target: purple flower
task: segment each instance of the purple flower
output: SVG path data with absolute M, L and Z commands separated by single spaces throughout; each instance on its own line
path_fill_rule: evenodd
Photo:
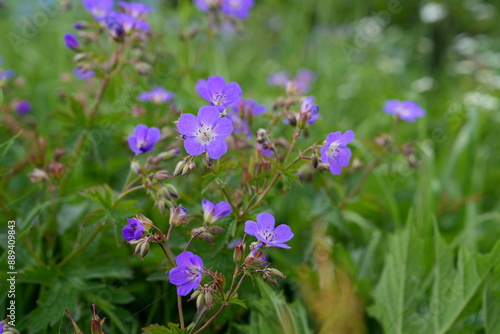
M 110 14 L 113 8 L 113 0 L 82 0 L 83 6 L 93 15 L 96 20 L 100 21 Z
M 250 127 L 246 119 L 245 118 L 241 118 L 236 112 L 232 111 L 232 112 L 227 113 L 227 118 L 230 119 L 233 125 L 234 131 L 236 134 L 241 133 L 248 137 L 251 137 L 252 133 L 251 132 Z
M 169 271 L 169 282 L 178 286 L 177 293 L 182 296 L 186 296 L 191 290 L 196 289 L 200 285 L 203 275 L 203 263 L 201 258 L 189 251 L 185 251 L 178 255 L 176 259 L 177 266 Z
M 203 106 L 199 109 L 197 117 L 191 114 L 182 114 L 177 126 L 179 131 L 185 139 L 184 146 L 187 152 L 191 155 L 199 155 L 206 151 L 211 159 L 217 159 L 227 152 L 227 145 L 224 138 L 230 135 L 233 130 L 232 122 L 228 119 L 220 116 L 219 110 L 215 107 L 209 106 Z
M 149 91 L 141 93 L 138 97 L 139 102 L 140 101 L 147 102 L 151 102 L 155 104 L 167 103 L 175 97 L 175 94 L 171 92 L 166 90 L 162 87 L 158 87 Z
M 288 74 L 284 71 L 273 74 L 268 77 L 268 84 L 272 86 L 281 86 L 285 87 L 287 92 L 291 94 L 304 94 L 308 92 L 310 88 L 310 84 L 315 81 L 316 77 L 313 71 L 306 69 L 300 69 L 297 73 L 296 78 L 292 79 L 289 78 Z
M 222 7 L 222 12 L 229 16 L 233 16 L 239 19 L 245 19 L 250 15 L 250 10 L 254 4 L 254 0 L 223 0 Z
M 202 199 L 202 205 L 204 221 L 209 224 L 214 223 L 220 219 L 230 214 L 232 211 L 231 205 L 226 201 L 219 202 L 218 204 L 214 204 L 208 200 Z
M 122 1 L 118 2 L 119 6 L 128 14 L 138 19 L 143 19 L 147 13 L 153 13 L 153 9 L 145 4 L 140 2 L 125 2 Z
M 348 130 L 342 136 L 340 131 L 331 133 L 327 135 L 326 139 L 326 143 L 321 149 L 321 159 L 324 164 L 329 164 L 329 168 L 332 174 L 337 175 L 341 173 L 341 167 L 345 167 L 348 166 L 351 156 L 351 151 L 346 145 L 350 143 L 354 138 L 354 134 L 352 130 Z
M 385 104 L 383 109 L 386 113 L 395 115 L 402 120 L 410 122 L 414 122 L 418 118 L 425 116 L 425 112 L 418 103 L 408 100 L 404 101 L 396 100 L 388 100 Z
M 73 72 L 75 76 L 76 77 L 81 80 L 88 80 L 96 75 L 94 71 L 89 69 L 85 70 L 80 67 L 76 67 Z
M 127 220 L 129 224 L 124 227 L 122 231 L 122 235 L 125 240 L 129 241 L 138 239 L 143 238 L 146 232 L 146 228 L 141 224 L 141 222 L 133 218 L 128 218 Z
M 139 154 L 145 153 L 153 150 L 155 145 L 159 140 L 161 136 L 160 130 L 155 127 L 148 128 L 146 125 L 140 124 L 135 127 L 134 136 L 129 136 L 128 141 L 130 148 L 134 153 Z
M 213 76 L 206 80 L 199 80 L 196 85 L 196 90 L 201 97 L 206 100 L 209 101 L 211 106 L 216 106 L 221 113 L 228 106 L 233 103 L 238 101 L 241 96 L 242 92 L 241 88 L 237 83 L 233 82 L 226 85 L 225 79 L 220 76 Z
M 277 73 L 269 75 L 267 80 L 269 85 L 272 86 L 285 86 L 287 82 L 289 79 L 288 75 L 286 71 L 282 71 Z
M 308 96 L 303 102 L 300 108 L 299 117 L 299 124 L 305 125 L 305 123 L 309 124 L 313 124 L 315 123 L 317 119 L 321 118 L 321 115 L 319 113 L 319 106 L 315 104 L 314 100 L 314 96 Z
M 115 14 L 116 16 L 118 21 L 121 25 L 122 26 L 125 33 L 128 34 L 135 30 L 136 31 L 147 31 L 151 30 L 149 25 L 146 21 L 140 20 L 133 16 L 123 13 L 117 13 Z
M 200 11 L 207 12 L 211 9 L 214 8 L 214 9 L 220 7 L 221 3 L 221 0 L 194 0 L 195 5 Z
M 251 99 L 246 99 L 240 98 L 239 101 L 231 106 L 232 110 L 236 112 L 241 116 L 239 117 L 244 117 L 250 119 L 254 118 L 253 117 L 253 116 L 265 113 L 266 109 L 265 106 L 257 104 L 255 100 Z
M 80 49 L 80 44 L 76 36 L 68 33 L 69 34 L 65 34 L 63 38 L 65 43 L 68 48 L 72 50 L 76 50 Z
M 288 225 L 282 224 L 275 228 L 275 218 L 271 214 L 267 213 L 261 213 L 257 215 L 257 222 L 251 221 L 250 220 L 245 223 L 245 227 L 244 232 L 255 237 L 266 246 L 271 247 L 277 247 L 289 249 L 292 248 L 284 243 L 290 240 L 294 235 Z
M 17 101 L 14 105 L 14 109 L 17 114 L 21 116 L 23 116 L 29 113 L 30 112 L 32 108 L 30 102 L 23 100 L 19 101 Z
M 3 324 L 0 323 L 0 333 L 3 333 Z

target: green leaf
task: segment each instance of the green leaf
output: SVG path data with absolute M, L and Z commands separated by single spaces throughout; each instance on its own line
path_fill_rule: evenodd
M 444 242 L 436 226 L 434 230 L 434 256 L 433 267 L 428 276 L 425 271 L 427 250 L 416 234 L 413 226 L 409 225 L 405 230 L 394 235 L 389 244 L 389 253 L 386 257 L 386 263 L 381 278 L 374 292 L 375 304 L 369 309 L 370 313 L 382 323 L 386 333 L 434 333 L 441 334 L 455 332 L 458 326 L 464 325 L 463 320 L 477 312 L 474 306 L 473 302 L 481 293 L 480 287 L 490 272 L 500 262 L 500 244 L 488 255 L 472 253 L 464 247 L 459 247 L 456 252 Z M 422 294 L 427 285 L 426 281 L 431 283 L 430 296 L 422 299 Z
M 500 280 L 500 275 L 497 274 L 497 279 L 493 283 L 486 285 L 483 291 L 483 312 L 485 324 L 485 334 L 495 334 L 500 333 L 500 290 L 499 286 Z
M 60 321 L 65 314 L 63 309 L 72 309 L 77 301 L 78 291 L 73 284 L 66 282 L 58 281 L 38 299 L 36 309 L 27 316 L 28 320 L 27 327 L 30 333 L 36 333 L 48 326 L 53 326 Z
M 114 206 L 115 195 L 112 189 L 106 184 L 103 185 L 95 186 L 85 189 L 79 193 L 89 199 L 103 208 L 110 209 Z
M 309 327 L 307 317 L 307 312 L 298 299 L 293 304 L 288 304 L 285 299 L 282 292 L 277 293 L 266 283 L 261 280 L 256 280 L 257 284 L 262 295 L 262 299 L 252 303 L 252 310 L 249 325 L 235 325 L 240 331 L 249 334 L 267 333 L 296 334 L 313 334 Z

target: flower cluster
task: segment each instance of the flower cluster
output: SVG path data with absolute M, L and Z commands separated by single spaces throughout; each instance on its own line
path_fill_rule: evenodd
M 300 69 L 297 73 L 296 78 L 290 78 L 287 72 L 285 71 L 280 72 L 273 74 L 268 77 L 268 84 L 272 86 L 281 86 L 285 88 L 287 93 L 291 95 L 298 94 L 305 94 L 309 92 L 311 83 L 316 80 L 316 76 L 314 72 L 310 70 L 306 69 Z
M 408 100 L 404 101 L 396 100 L 388 100 L 385 104 L 383 109 L 386 113 L 394 115 L 400 119 L 406 121 L 411 122 L 415 122 L 417 118 L 425 116 L 425 112 L 420 106 L 420 105 L 413 101 Z
M 200 11 L 207 12 L 211 11 L 220 12 L 226 16 L 242 20 L 247 18 L 250 14 L 250 10 L 254 4 L 254 0 L 194 0 L 195 5 Z

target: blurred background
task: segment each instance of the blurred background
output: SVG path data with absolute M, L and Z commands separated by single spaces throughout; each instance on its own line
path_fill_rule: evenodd
M 51 210 L 54 201 L 41 184 L 31 184 L 28 174 L 37 166 L 25 161 L 34 151 L 28 132 L 30 128 L 45 139 L 51 152 L 60 147 L 70 151 L 84 127 L 60 116 L 67 104 L 61 100 L 66 93 L 84 100 L 97 90 L 97 82 L 76 80 L 73 75 L 73 55 L 63 43 L 63 34 L 74 31 L 74 22 L 92 20 L 79 1 L 0 1 L 0 68 L 16 72 L 4 92 L 0 143 L 8 141 L 20 127 L 28 130 L 2 150 L 0 164 L 3 179 L 0 194 L 2 262 L 5 266 L 6 222 L 13 217 L 28 237 L 17 245 L 17 320 L 20 333 L 71 333 L 72 325 L 62 310 L 69 308 L 82 329 L 88 327 L 93 302 L 107 319 L 107 333 L 138 333 L 144 325 L 177 321 L 175 291 L 159 267 L 163 257 L 156 249 L 142 262 L 130 254 L 134 251 L 120 240 L 121 221 L 107 224 L 97 239 L 64 270 L 54 265 L 94 231 L 84 222 L 95 207 L 78 194 L 87 187 L 105 183 L 118 190 L 127 174 L 131 157 L 125 138 L 137 124 L 131 113 L 139 93 L 161 85 L 177 94 L 177 107 L 193 114 L 202 103 L 193 88 L 197 80 L 214 74 L 239 83 L 245 97 L 253 97 L 269 111 L 282 90 L 267 85 L 268 75 L 285 70 L 293 75 L 303 67 L 314 71 L 317 76 L 310 93 L 319 105 L 322 118 L 310 131 L 310 143 L 334 131 L 354 130 L 356 136 L 350 168 L 340 176 L 326 175 L 310 180 L 306 177 L 285 194 L 275 190 L 266 203 L 279 222 L 289 224 L 296 235 L 288 252 L 272 252 L 270 261 L 288 277 L 277 288 L 248 283 L 239 296 L 248 302 L 248 309 L 233 306 L 212 326 L 213 331 L 237 333 L 498 333 L 500 329 L 498 246 L 500 231 L 500 154 L 499 127 L 500 51 L 500 2 L 477 0 L 437 1 L 256 0 L 250 16 L 238 28 L 220 31 L 206 46 L 203 34 L 187 42 L 178 37 L 203 25 L 206 15 L 198 11 L 191 1 L 144 1 L 156 10 L 148 17 L 152 30 L 150 62 L 153 69 L 150 76 L 122 76 L 113 81 L 102 103 L 102 112 L 113 126 L 107 126 L 89 148 L 57 201 L 58 211 Z M 386 99 L 416 100 L 428 113 L 415 123 L 400 123 L 394 142 L 414 142 L 416 164 L 409 164 L 403 155 L 386 157 L 377 165 L 353 200 L 339 207 L 338 202 L 362 179 L 364 170 L 377 157 L 375 138 L 390 132 L 393 119 L 381 110 Z M 13 122 L 13 103 L 20 99 L 29 101 L 33 108 L 26 118 Z M 174 180 L 180 194 L 186 194 L 196 186 L 203 187 L 203 179 Z M 155 221 L 163 219 L 150 203 L 140 203 L 140 211 Z M 231 251 L 225 249 L 227 261 L 214 260 L 213 265 L 231 272 Z M 449 282 L 457 297 L 448 303 L 440 295 Z M 52 238 L 56 244 L 51 254 L 44 254 L 42 245 Z M 392 299 L 391 287 L 405 297 L 404 306 Z M 199 209 L 201 197 L 185 199 L 186 205 Z M 47 260 L 40 266 L 27 248 L 33 249 Z M 7 301 L 5 279 L 2 275 L 0 301 Z M 192 304 L 186 315 L 191 318 L 197 309 Z M 444 278 L 438 286 L 435 271 L 441 272 Z M 204 52 L 192 63 L 193 55 L 203 48 Z M 293 128 L 284 128 L 284 136 L 293 134 Z M 210 246 L 200 246 L 200 251 L 211 252 Z M 58 225 L 40 228 L 52 220 Z M 7 312 L 2 305 L 0 319 Z M 397 317 L 394 312 L 409 312 Z M 397 284 L 408 281 L 406 288 Z

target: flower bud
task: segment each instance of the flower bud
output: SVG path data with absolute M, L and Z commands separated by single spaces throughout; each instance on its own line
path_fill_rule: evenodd
M 211 309 L 211 308 L 213 305 L 213 298 L 211 293 L 210 292 L 206 292 L 204 296 L 205 300 L 205 307 L 206 305 L 207 309 Z
M 44 180 L 48 181 L 48 177 L 47 173 L 43 170 L 36 168 L 35 168 L 33 172 L 29 174 L 28 175 L 31 180 L 32 183 L 36 183 L 40 182 Z
M 234 250 L 233 257 L 234 262 L 238 264 L 243 260 L 243 256 L 245 251 L 246 245 L 247 244 L 243 243 L 240 242 L 235 248 Z
M 171 184 L 166 184 L 165 186 L 169 193 L 171 197 L 176 198 L 178 198 L 179 197 L 177 189 Z
M 268 269 L 270 274 L 274 277 L 282 279 L 286 278 L 287 277 L 283 275 L 283 273 L 278 270 L 274 268 L 270 268 Z
M 172 149 L 167 151 L 166 151 L 159 154 L 154 158 L 153 163 L 156 164 L 157 164 L 162 161 L 166 161 L 176 156 L 180 153 L 180 150 L 178 149 Z
M 183 224 L 188 217 L 187 212 L 189 211 L 188 210 L 180 205 L 175 208 L 170 208 L 170 216 L 169 223 L 172 225 L 177 226 Z
M 81 52 L 82 53 L 78 53 L 73 57 L 73 61 L 75 62 L 79 62 L 84 60 L 88 58 L 90 55 L 89 53 Z
M 205 303 L 205 296 L 204 294 L 200 294 L 200 296 L 199 294 L 196 300 L 196 306 L 198 310 L 200 310 L 204 307 Z
M 153 222 L 148 218 L 141 214 L 140 214 L 136 216 L 136 218 L 143 226 L 145 228 L 148 230 L 149 230 L 152 228 L 153 224 Z
M 185 160 L 182 160 L 178 162 L 174 170 L 174 174 L 172 175 L 176 176 L 182 173 L 186 164 Z
M 152 72 L 153 69 L 151 65 L 147 63 L 143 62 L 139 62 L 134 65 L 136 71 L 141 75 L 146 75 Z
M 319 158 L 315 151 L 311 157 L 311 164 L 315 170 L 317 168 L 319 163 Z
M 135 173 L 136 174 L 140 175 L 142 174 L 142 170 L 141 166 L 139 162 L 135 160 L 133 160 L 130 167 L 131 171 Z
M 79 51 L 81 47 L 79 42 L 76 36 L 68 33 L 69 34 L 65 34 L 63 38 L 65 43 L 68 48 L 74 51 Z
M 156 180 L 164 180 L 169 178 L 170 176 L 169 172 L 165 170 L 160 170 L 162 171 L 156 171 L 158 172 L 154 173 L 153 178 Z
M 91 322 L 91 333 L 94 334 L 104 334 L 102 327 L 106 319 L 107 318 L 100 319 L 96 312 L 96 309 L 95 304 L 92 304 L 94 315 Z
M 257 130 L 256 135 L 256 141 L 261 144 L 266 142 L 268 139 L 267 131 L 264 129 L 261 128 Z

